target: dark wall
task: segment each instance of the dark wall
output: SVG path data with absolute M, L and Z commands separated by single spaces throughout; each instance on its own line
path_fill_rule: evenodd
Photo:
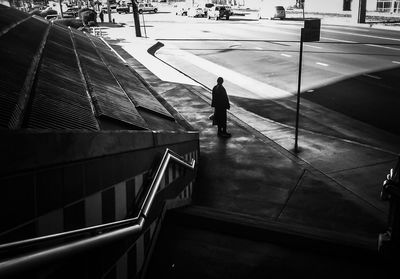
M 15 171 L 0 177 L 0 237 L 0 243 L 39 236 L 95 225 L 125 218 L 134 205 L 136 196 L 147 181 L 147 177 L 163 154 L 167 147 L 178 153 L 193 158 L 198 156 L 198 140 L 195 136 L 189 137 L 177 134 L 173 143 L 174 133 L 161 135 L 151 134 L 151 144 L 145 141 L 150 135 L 144 131 L 144 139 L 139 139 L 140 135 L 135 133 L 131 141 L 111 139 L 111 135 L 94 137 L 90 140 L 74 139 L 72 144 L 59 147 L 60 151 L 53 156 L 50 164 L 46 164 L 41 158 L 37 152 L 47 146 L 49 150 L 55 150 L 50 141 L 37 141 L 37 148 L 25 162 L 19 161 L 23 154 L 15 154 L 15 157 L 8 157 L 12 166 L 18 165 Z M 169 182 L 179 177 L 180 169 L 171 165 L 166 178 Z M 29 149 L 29 145 L 19 150 L 26 154 Z M 71 142 L 71 134 L 69 139 L 58 140 L 58 142 Z M 1 171 L 10 170 L 10 166 L 5 166 Z M 88 144 L 96 142 L 96 147 Z M 6 161 L 4 156 L 2 162 Z M 103 138 L 104 142 L 98 139 Z

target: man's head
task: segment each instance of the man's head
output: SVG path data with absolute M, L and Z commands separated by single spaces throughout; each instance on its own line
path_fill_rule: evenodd
M 224 81 L 222 77 L 218 77 L 217 82 L 217 83 L 221 85 Z

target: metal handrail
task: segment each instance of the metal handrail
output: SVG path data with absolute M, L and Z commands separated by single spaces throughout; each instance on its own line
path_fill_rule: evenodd
M 99 230 L 115 229 L 115 227 L 124 226 L 124 227 L 108 232 L 96 235 L 82 240 L 78 240 L 68 244 L 64 244 L 34 252 L 15 258 L 9 259 L 0 263 L 0 278 L 4 278 L 17 272 L 22 272 L 38 266 L 59 260 L 109 243 L 123 238 L 131 234 L 140 232 L 143 228 L 144 222 L 147 217 L 161 183 L 164 174 L 171 159 L 188 168 L 194 170 L 196 161 L 193 159 L 188 163 L 178 154 L 167 148 L 157 170 L 144 200 L 136 217 L 123 220 L 71 231 L 40 237 L 13 242 L 0 245 L 0 251 L 7 251 L 24 247 L 41 244 L 45 242 L 59 240 L 85 233 L 99 233 Z M 128 224 L 133 224 L 127 227 Z

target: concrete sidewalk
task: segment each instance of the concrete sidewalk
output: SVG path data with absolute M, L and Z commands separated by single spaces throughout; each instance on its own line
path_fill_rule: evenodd
M 168 66 L 147 51 L 157 43 L 150 39 L 134 38 L 133 29 L 128 27 L 110 28 L 105 29 L 105 38 L 130 65 L 195 128 L 200 131 L 200 145 L 201 153 L 198 178 L 194 194 L 194 204 L 204 207 L 285 225 L 302 227 L 314 231 L 318 234 L 331 233 L 367 241 L 373 250 L 379 233 L 386 230 L 387 204 L 379 200 L 381 184 L 389 169 L 395 165 L 397 159 L 396 150 L 392 151 L 393 144 L 383 145 L 389 149 L 380 148 L 379 143 L 381 139 L 375 138 L 370 145 L 304 130 L 299 134 L 303 152 L 296 156 L 292 151 L 293 137 L 293 127 L 285 126 L 232 105 L 229 117 L 228 129 L 234 135 L 229 139 L 223 139 L 216 136 L 216 128 L 212 126 L 208 117 L 212 112 L 210 105 L 210 91 L 178 71 Z M 350 128 L 355 124 L 342 120 L 336 124 L 345 130 Z M 376 136 L 376 134 L 360 130 L 359 136 Z M 357 137 L 357 132 L 352 136 Z

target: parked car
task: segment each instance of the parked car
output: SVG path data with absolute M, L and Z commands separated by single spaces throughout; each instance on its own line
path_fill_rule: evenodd
M 232 7 L 228 5 L 224 5 L 225 9 L 228 11 L 230 16 L 234 15 L 233 14 Z
M 116 10 L 119 14 L 126 13 L 126 14 L 130 12 L 130 6 L 125 4 L 123 4 L 118 6 L 117 6 Z
M 206 3 L 204 7 L 204 14 L 206 18 L 208 15 L 209 10 L 213 7 L 214 7 L 214 4 L 212 3 Z
M 48 20 L 53 19 L 58 17 L 58 13 L 57 11 L 52 9 L 51 7 L 48 7 L 44 9 L 45 10 L 40 11 L 40 16 Z
M 175 10 L 175 13 L 176 15 L 185 16 L 188 14 L 188 7 L 186 3 L 177 3 L 177 4 L 173 6 Z
M 204 10 L 200 7 L 196 6 L 198 7 L 190 7 L 187 12 L 187 16 L 190 17 L 204 17 Z
M 216 21 L 217 20 L 224 18 L 227 20 L 229 20 L 230 14 L 229 10 L 227 10 L 225 6 L 221 5 L 215 5 L 217 6 L 213 6 L 208 12 L 208 19 L 212 19 L 213 17 Z
M 152 12 L 157 13 L 158 10 L 157 7 L 156 7 L 151 4 L 145 3 L 139 3 L 138 6 L 138 13 L 141 14 L 144 12 Z
M 79 9 L 78 7 L 71 7 L 73 8 L 69 8 L 64 12 L 63 13 L 63 17 L 66 18 L 74 18 L 78 17 L 78 13 Z
M 112 5 L 110 2 L 110 11 L 112 12 L 116 12 L 117 10 L 118 5 L 116 3 L 112 3 Z M 107 4 L 103 4 L 105 5 L 102 5 L 101 10 L 104 10 L 102 11 L 106 13 L 108 12 L 108 8 Z
M 275 18 L 281 19 L 281 20 L 286 18 L 286 14 L 285 9 L 283 6 L 272 6 L 270 7 L 262 7 L 260 10 L 260 17 L 258 18 L 277 19 Z
M 52 14 L 45 16 L 45 19 L 50 21 L 58 18 L 58 14 Z

